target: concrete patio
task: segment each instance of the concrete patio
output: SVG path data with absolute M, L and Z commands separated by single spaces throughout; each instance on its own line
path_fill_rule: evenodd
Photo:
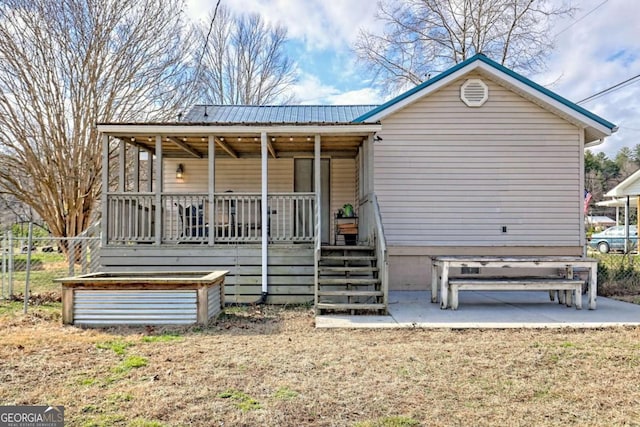
M 316 328 L 449 328 L 456 329 L 479 328 L 596 328 L 620 326 L 640 326 L 640 305 L 632 304 L 598 296 L 596 310 L 587 310 L 587 297 L 583 296 L 583 309 L 579 310 L 550 301 L 548 292 L 505 291 L 466 291 L 460 293 L 460 304 L 458 310 L 440 310 L 440 303 L 430 303 L 430 291 L 396 291 L 389 294 L 389 316 L 343 315 L 324 315 L 316 316 Z

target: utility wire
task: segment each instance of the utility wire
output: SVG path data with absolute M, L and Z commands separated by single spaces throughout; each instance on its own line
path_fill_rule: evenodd
M 221 1 L 222 0 L 217 0 L 216 7 L 215 5 L 214 13 L 210 22 L 210 25 L 205 40 L 202 51 L 197 64 L 196 71 L 195 75 L 198 76 L 202 61 L 208 47 L 208 43 L 218 11 Z
M 640 73 L 628 79 L 607 88 L 590 96 L 579 101 L 575 104 L 580 104 L 604 95 L 609 93 L 627 86 L 633 83 L 637 83 L 633 80 L 640 78 Z
M 604 0 L 604 1 L 592 9 L 584 15 L 581 17 L 577 19 L 569 25 L 557 33 L 555 34 L 554 38 L 558 36 L 566 31 L 584 19 L 592 13 L 594 12 L 610 0 Z

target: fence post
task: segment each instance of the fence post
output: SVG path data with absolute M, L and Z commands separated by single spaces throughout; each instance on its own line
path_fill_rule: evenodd
M 68 246 L 69 268 L 69 276 L 74 276 L 75 274 L 75 261 L 76 243 L 75 239 L 69 238 L 68 241 Z
M 7 262 L 7 247 L 6 234 L 2 233 L 2 242 L 1 247 L 2 253 L 1 257 L 2 267 L 1 273 L 2 292 L 1 296 L 3 300 L 7 294 L 5 289 L 6 283 L 6 279 L 5 279 L 7 268 L 6 264 Z
M 9 252 L 8 253 L 8 282 L 9 296 L 13 296 L 13 270 L 14 266 L 13 245 L 13 235 L 11 230 L 9 230 L 8 235 Z
M 26 314 L 28 309 L 29 297 L 29 287 L 31 264 L 31 257 L 33 237 L 32 235 L 33 231 L 33 222 L 30 221 L 29 223 L 27 245 L 27 249 L 26 272 L 25 284 L 24 299 L 24 313 Z
M 81 268 L 81 274 L 86 274 L 87 272 L 87 268 L 88 264 L 87 259 L 87 241 L 83 239 L 79 241 L 80 245 Z

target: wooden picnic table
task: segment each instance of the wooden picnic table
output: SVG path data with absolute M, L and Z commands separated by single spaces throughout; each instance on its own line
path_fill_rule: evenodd
M 598 261 L 592 258 L 563 256 L 540 256 L 536 257 L 524 256 L 520 257 L 516 256 L 501 257 L 491 256 L 434 256 L 432 260 L 432 280 L 431 284 L 432 302 L 437 302 L 438 296 L 438 284 L 440 284 L 440 290 L 441 308 L 446 308 L 450 305 L 448 300 L 449 290 L 449 276 L 451 268 L 461 267 L 480 268 L 562 268 L 566 270 L 566 279 L 573 279 L 573 268 L 587 268 L 590 272 L 588 286 L 589 309 L 596 309 L 597 283 L 597 271 Z M 511 282 L 518 279 L 512 278 Z M 497 285 L 496 290 L 501 288 Z M 523 285 L 522 289 L 527 288 Z

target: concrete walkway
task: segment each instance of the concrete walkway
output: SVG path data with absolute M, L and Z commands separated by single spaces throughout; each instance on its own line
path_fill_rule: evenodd
M 430 303 L 430 292 L 422 291 L 394 291 L 389 294 L 389 316 L 343 315 L 326 315 L 316 316 L 316 328 L 451 328 L 456 329 L 479 328 L 596 328 L 618 326 L 640 326 L 640 305 L 632 304 L 598 296 L 596 310 L 588 310 L 587 296 L 583 296 L 583 309 L 579 310 L 550 301 L 547 292 L 537 292 L 515 291 L 507 292 L 469 291 L 459 292 L 459 310 L 441 310 L 439 303 Z

